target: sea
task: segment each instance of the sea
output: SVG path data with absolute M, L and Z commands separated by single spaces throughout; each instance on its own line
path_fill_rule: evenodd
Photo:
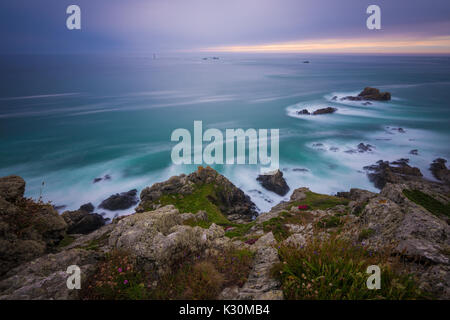
M 430 162 L 439 157 L 450 159 L 450 56 L 326 55 L 300 54 L 218 54 L 192 53 L 149 54 L 24 55 L 0 55 L 0 176 L 21 175 L 26 181 L 26 196 L 50 202 L 64 210 L 75 209 L 90 201 L 96 206 L 103 200 L 113 194 L 146 187 L 175 175 L 193 172 L 198 166 L 173 164 L 171 153 L 177 142 L 170 141 L 174 129 L 184 128 L 193 133 L 194 120 L 202 121 L 204 129 L 279 129 L 279 145 L 280 167 L 291 190 L 284 198 L 262 188 L 256 179 L 259 173 L 259 165 L 235 164 L 212 166 L 251 197 L 260 212 L 265 212 L 282 200 L 287 200 L 294 189 L 305 186 L 316 192 L 330 194 L 355 188 L 377 191 L 362 168 L 381 160 L 391 161 L 408 157 L 411 165 L 419 167 L 426 178 L 434 179 L 429 170 Z M 345 96 L 356 95 L 368 86 L 392 93 L 392 101 L 366 103 L 340 99 Z M 307 109 L 311 111 L 326 107 L 338 108 L 335 113 L 315 116 L 297 115 L 298 110 Z M 132 213 L 134 209 L 112 212 L 96 208 L 109 217 Z M 373 151 L 359 153 L 356 146 L 361 143 L 370 144 Z M 93 184 L 94 178 L 111 177 Z

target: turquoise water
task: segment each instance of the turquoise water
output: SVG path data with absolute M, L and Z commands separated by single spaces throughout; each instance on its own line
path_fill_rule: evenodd
M 356 187 L 374 190 L 361 168 L 378 160 L 393 160 L 406 156 L 430 179 L 429 164 L 437 157 L 450 158 L 449 140 L 450 136 L 450 57 L 382 56 L 220 55 L 220 60 L 205 60 L 199 55 L 165 57 L 139 56 L 52 56 L 24 55 L 20 56 L 0 56 L 0 175 L 19 174 L 27 180 L 27 196 L 51 201 L 56 205 L 66 205 L 70 210 L 90 201 L 96 204 L 113 193 L 147 186 L 176 174 L 192 172 L 196 166 L 177 166 L 172 164 L 170 154 L 175 143 L 170 142 L 170 135 L 175 128 L 193 129 L 193 120 L 202 120 L 204 128 L 256 128 L 280 128 L 280 165 L 291 188 L 306 186 L 317 192 L 332 193 Z M 267 210 L 283 198 L 262 189 L 255 180 L 258 173 L 257 166 L 241 165 L 216 166 L 216 168 L 250 195 L 261 211 Z M 332 97 L 359 93 L 366 85 L 392 92 L 393 101 L 364 106 L 359 102 L 331 101 Z M 335 106 L 338 113 L 313 117 L 297 116 L 295 111 L 304 108 L 314 110 L 323 106 Z M 345 153 L 361 142 L 376 146 L 372 153 Z M 93 184 L 92 179 L 110 174 L 113 179 Z M 401 133 L 385 127 L 401 127 L 407 132 Z M 411 149 L 419 149 L 419 156 L 409 155 Z M 308 172 L 295 170 L 304 167 Z M 321 148 L 312 146 L 322 142 Z

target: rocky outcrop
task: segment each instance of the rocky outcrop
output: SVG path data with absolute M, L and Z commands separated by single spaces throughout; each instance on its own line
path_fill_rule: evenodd
M 203 255 L 205 251 L 216 239 L 224 236 L 224 231 L 222 227 L 213 224 L 207 229 L 183 225 L 183 221 L 193 218 L 193 214 L 183 215 L 173 206 L 166 206 L 154 211 L 147 212 L 131 215 L 119 221 L 111 233 L 109 239 L 109 245 L 112 247 L 126 250 L 138 256 L 144 269 L 149 270 L 156 270 L 161 274 L 168 272 L 173 265 L 193 255 Z
M 448 250 L 450 243 L 450 225 L 441 217 L 433 214 L 423 207 L 409 200 L 404 194 L 404 190 L 419 189 L 431 194 L 448 205 L 449 199 L 444 195 L 437 196 L 436 193 L 439 189 L 425 181 L 420 182 L 410 182 L 403 184 L 386 184 L 379 195 L 369 198 L 361 214 L 357 224 L 352 227 L 356 235 L 364 230 L 371 230 L 370 236 L 364 240 L 364 244 L 376 250 L 389 247 L 396 254 L 403 256 L 407 261 L 406 268 L 419 276 L 420 285 L 423 290 L 430 292 L 435 296 L 448 299 L 450 295 L 450 280 L 448 276 L 450 257 Z
M 409 160 L 407 159 L 400 159 L 390 163 L 391 162 L 380 160 L 374 165 L 364 167 L 364 171 L 366 169 L 369 180 L 374 183 L 375 187 L 381 189 L 388 183 L 402 183 L 408 181 L 416 181 L 421 180 L 422 174 L 418 168 L 412 167 L 408 164 Z
M 401 272 L 414 274 L 421 289 L 437 298 L 450 299 L 450 229 L 447 209 L 450 202 L 448 185 L 424 180 L 417 173 L 414 179 L 402 179 L 405 174 L 391 168 L 408 167 L 405 172 L 414 171 L 405 158 L 391 163 L 379 162 L 386 166 L 383 178 L 385 182 L 380 194 L 358 189 L 338 193 L 338 197 L 317 194 L 306 188 L 295 189 L 288 201 L 283 201 L 245 225 L 224 223 L 226 229 L 210 221 L 207 211 L 182 212 L 173 205 L 166 205 L 157 200 L 178 196 L 182 200 L 194 194 L 197 200 L 211 199 L 226 212 L 236 213 L 238 208 L 246 208 L 246 201 L 229 181 L 210 168 L 202 168 L 190 175 L 178 176 L 145 189 L 141 194 L 143 211 L 114 219 L 111 223 L 85 235 L 74 234 L 70 243 L 55 247 L 54 235 L 62 236 L 60 229 L 50 229 L 50 233 L 34 225 L 24 224 L 18 234 L 14 225 L 7 225 L 8 229 L 0 229 L 1 241 L 5 241 L 3 234 L 15 234 L 16 238 L 10 240 L 18 249 L 30 244 L 42 248 L 37 255 L 31 254 L 25 258 L 13 251 L 5 252 L 5 246 L 0 246 L 2 267 L 9 256 L 22 258 L 9 266 L 0 279 L 0 299 L 79 299 L 77 290 L 68 290 L 66 285 L 68 265 L 79 265 L 84 280 L 97 271 L 110 252 L 125 252 L 136 259 L 138 272 L 145 272 L 160 279 L 182 265 L 206 260 L 236 249 L 251 253 L 252 258 L 247 265 L 243 282 L 227 284 L 218 299 L 282 299 L 284 286 L 273 277 L 273 270 L 287 259 L 277 250 L 284 245 L 301 250 L 313 241 L 322 241 L 335 236 L 372 251 L 390 253 L 389 257 L 402 257 Z M 42 209 L 54 211 L 52 207 L 34 203 L 33 210 L 25 211 L 32 203 L 23 204 L 20 179 L 14 178 L 10 188 L 5 186 L 11 179 L 0 180 L 0 213 L 0 227 L 17 220 L 4 220 L 5 216 L 21 217 L 38 224 L 33 218 L 36 213 L 43 220 Z M 80 210 L 63 214 L 70 227 L 78 216 L 92 216 L 89 206 L 83 207 L 88 211 Z M 221 198 L 222 189 L 235 194 L 237 201 L 244 201 L 236 206 L 231 195 L 226 199 Z M 417 201 L 407 193 L 421 191 L 422 197 Z M 428 196 L 435 200 L 422 203 Z M 401 182 L 389 182 L 395 178 Z M 6 202 L 4 194 L 10 195 Z M 229 232 L 239 234 L 232 237 Z
M 21 177 L 12 175 L 6 177 L 0 178 L 0 197 L 9 202 L 13 203 L 18 200 L 19 200 L 23 197 L 25 190 L 25 181 Z
M 0 277 L 13 268 L 27 261 L 31 260 L 48 252 L 54 248 L 64 236 L 67 226 L 65 222 L 50 204 L 45 204 L 24 198 L 25 183 L 22 178 L 15 176 L 8 176 L 10 177 L 0 178 Z
M 66 271 L 69 266 L 74 265 L 80 267 L 81 283 L 83 288 L 83 280 L 95 271 L 95 266 L 101 256 L 97 252 L 90 250 L 76 249 L 72 249 L 55 254 L 49 254 L 22 265 L 9 272 L 4 280 L 0 281 L 0 300 L 69 300 L 78 299 L 79 290 L 69 290 L 67 286 L 67 281 L 68 275 Z
M 138 190 L 134 189 L 127 192 L 117 193 L 102 201 L 99 207 L 105 209 L 113 211 L 122 210 L 128 209 L 135 205 L 139 202 L 137 196 L 137 191 Z
M 289 187 L 286 182 L 283 176 L 283 174 L 279 169 L 275 172 L 270 174 L 263 175 L 259 175 L 257 179 L 266 190 L 272 191 L 276 193 L 281 196 L 283 196 L 288 193 L 289 189 Z
M 450 184 L 450 171 L 446 166 L 446 164 L 447 160 L 440 158 L 434 160 L 432 164 L 430 165 L 430 169 L 435 178 L 444 182 L 447 184 Z
M 161 206 L 161 197 L 169 195 L 174 195 L 185 196 L 195 194 L 199 189 L 203 188 L 208 189 L 208 201 L 218 207 L 222 214 L 229 218 L 244 219 L 250 219 L 257 214 L 255 205 L 245 193 L 234 185 L 226 178 L 218 173 L 213 169 L 209 167 L 199 167 L 198 170 L 188 175 L 173 176 L 169 180 L 160 183 L 156 183 L 150 187 L 145 188 L 141 193 L 141 202 L 135 211 L 142 212 L 155 209 Z
M 348 96 L 340 99 L 343 100 L 357 101 L 368 100 L 383 101 L 387 101 L 391 100 L 391 94 L 388 92 L 380 92 L 380 90 L 375 88 L 370 87 L 366 87 L 362 92 L 357 95 L 359 96 Z

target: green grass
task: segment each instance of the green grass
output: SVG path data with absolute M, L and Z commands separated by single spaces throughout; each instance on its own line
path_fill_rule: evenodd
M 424 297 L 419 290 L 415 281 L 411 276 L 400 271 L 399 264 L 389 262 L 389 254 L 376 254 L 367 250 L 361 246 L 355 245 L 348 241 L 333 238 L 310 243 L 301 249 L 283 246 L 279 249 L 280 263 L 274 266 L 271 274 L 281 282 L 285 299 L 312 299 L 335 300 L 349 299 L 353 300 L 368 299 L 412 299 Z M 366 272 L 369 265 L 378 265 L 381 269 L 381 290 L 369 290 L 365 284 L 369 276 Z
M 97 250 L 103 245 L 106 243 L 109 237 L 110 232 L 106 232 L 98 238 L 90 241 L 85 245 L 79 247 L 80 249 L 89 250 Z
M 337 227 L 343 224 L 342 220 L 341 220 L 340 216 L 334 215 L 336 216 L 329 216 L 322 218 L 319 222 L 318 220 L 317 226 L 321 228 L 332 228 Z
M 263 228 L 264 232 L 269 233 L 267 232 L 272 232 L 274 237 L 277 241 L 282 241 L 290 236 L 291 232 L 290 234 L 288 227 L 285 225 L 285 221 L 280 217 L 276 217 L 264 222 L 263 223 Z
M 60 242 L 58 245 L 59 248 L 62 248 L 67 246 L 73 243 L 75 239 L 74 237 L 69 235 L 65 235 L 65 236 Z
M 187 212 L 196 213 L 201 210 L 206 211 L 208 216 L 208 222 L 224 225 L 222 224 L 230 224 L 230 222 L 215 204 L 210 199 L 217 199 L 215 185 L 211 184 L 204 184 L 202 185 L 196 186 L 195 190 L 190 194 L 186 195 L 177 194 L 171 195 L 163 195 L 157 202 L 163 205 L 173 204 L 181 213 Z M 203 224 L 199 226 L 207 226 Z
M 287 225 L 289 224 L 300 225 L 304 225 L 312 221 L 313 217 L 311 213 L 307 211 L 293 212 L 282 211 L 278 217 L 275 217 L 267 221 L 263 222 L 263 228 L 264 232 L 273 232 L 274 238 L 278 241 L 282 241 L 288 238 L 291 234 Z
M 403 193 L 408 199 L 421 206 L 427 210 L 431 213 L 439 217 L 444 216 L 450 217 L 450 204 L 444 204 L 430 196 L 418 190 L 413 190 L 403 189 Z
M 184 221 L 184 225 L 187 225 L 193 227 L 197 226 L 202 228 L 207 229 L 211 226 L 212 222 L 208 221 L 201 220 L 197 220 L 193 218 L 189 219 Z
M 230 238 L 240 238 L 244 237 L 255 224 L 255 222 L 249 222 L 251 223 L 239 224 L 229 224 L 224 226 L 226 227 L 230 226 L 234 228 L 233 229 L 229 231 L 226 232 L 225 235 Z
M 347 199 L 341 198 L 329 195 L 318 194 L 307 190 L 306 194 L 306 198 L 300 201 L 296 201 L 288 208 L 290 209 L 294 206 L 304 205 L 308 205 L 312 211 L 317 209 L 324 210 L 331 208 L 337 205 L 347 205 L 350 201 Z

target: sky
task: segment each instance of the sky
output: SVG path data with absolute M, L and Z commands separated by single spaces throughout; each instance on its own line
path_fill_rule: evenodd
M 0 53 L 109 53 L 222 52 L 306 52 L 329 53 L 437 53 L 450 54 L 450 0 L 152 0 L 0 0 Z M 66 29 L 67 7 L 74 4 L 81 8 L 81 30 L 71 30 Z M 374 4 L 381 8 L 381 30 L 369 30 L 366 26 L 366 21 L 369 16 L 366 12 L 367 7 Z

